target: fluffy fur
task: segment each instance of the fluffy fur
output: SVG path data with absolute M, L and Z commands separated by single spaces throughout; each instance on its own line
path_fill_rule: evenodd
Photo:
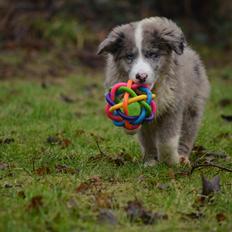
M 120 81 L 127 81 L 129 78 L 136 82 L 145 83 L 149 84 L 153 91 L 157 95 L 156 102 L 158 107 L 156 120 L 152 123 L 144 124 L 138 132 L 138 136 L 142 151 L 144 155 L 144 161 L 148 163 L 154 163 L 158 161 L 163 161 L 170 165 L 177 164 L 181 160 L 187 161 L 195 140 L 202 116 L 206 100 L 209 94 L 209 85 L 205 69 L 198 55 L 187 45 L 182 31 L 174 22 L 165 18 L 155 17 L 119 26 L 113 29 L 105 40 L 99 45 L 98 54 L 107 53 L 106 76 L 105 85 L 107 89 Z

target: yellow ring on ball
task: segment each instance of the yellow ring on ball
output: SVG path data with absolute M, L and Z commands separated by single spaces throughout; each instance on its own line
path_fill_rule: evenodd
M 131 98 L 128 99 L 128 104 L 134 103 L 140 101 L 145 100 L 147 99 L 147 95 L 143 95 L 145 94 L 141 95 Z M 121 102 L 117 104 L 111 107 L 110 107 L 109 111 L 111 112 L 115 110 L 119 109 L 123 106 L 123 102 Z M 152 99 L 154 99 L 156 95 L 154 94 L 152 94 Z

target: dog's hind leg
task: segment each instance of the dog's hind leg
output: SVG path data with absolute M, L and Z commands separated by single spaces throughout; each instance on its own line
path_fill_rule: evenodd
M 155 165 L 158 159 L 158 153 L 157 146 L 156 135 L 155 124 L 147 123 L 149 124 L 144 124 L 141 128 L 138 133 L 138 138 L 141 148 L 143 155 L 143 159 L 145 166 L 151 166 Z

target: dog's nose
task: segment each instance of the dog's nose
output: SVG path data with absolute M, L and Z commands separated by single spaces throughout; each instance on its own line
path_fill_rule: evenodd
M 148 76 L 146 73 L 137 73 L 135 77 L 136 77 L 136 78 L 140 83 L 144 83 L 146 80 Z

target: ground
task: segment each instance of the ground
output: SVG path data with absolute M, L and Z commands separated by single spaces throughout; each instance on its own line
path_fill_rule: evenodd
M 212 167 L 197 169 L 190 175 L 190 167 L 183 167 L 179 166 L 171 168 L 159 163 L 156 167 L 144 167 L 141 161 L 140 150 L 135 138 L 124 134 L 122 129 L 116 127 L 104 116 L 103 74 L 85 71 L 72 74 L 62 79 L 56 78 L 45 81 L 26 79 L 4 80 L 0 87 L 0 196 L 0 231 L 142 231 L 232 231 L 232 173 Z M 212 86 L 211 97 L 208 104 L 192 157 L 192 163 L 202 160 L 215 163 L 231 169 L 232 148 L 231 143 L 231 133 L 232 125 L 229 118 L 221 117 L 221 115 L 231 115 L 232 69 L 212 69 L 208 70 Z M 213 197 L 204 200 L 201 196 L 202 188 L 201 173 L 210 179 L 215 175 L 219 175 L 221 188 Z

